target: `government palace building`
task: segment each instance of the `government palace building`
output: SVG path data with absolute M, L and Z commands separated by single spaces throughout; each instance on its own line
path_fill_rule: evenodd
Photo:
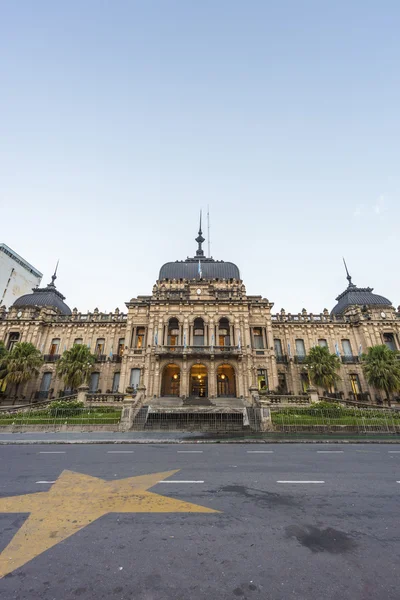
M 127 389 L 141 387 L 146 398 L 153 399 L 162 405 L 208 402 L 228 406 L 248 405 L 252 400 L 254 392 L 298 395 L 306 392 L 309 382 L 304 360 L 309 350 L 316 345 L 326 346 L 341 359 L 340 381 L 336 390 L 320 390 L 320 394 L 336 393 L 337 397 L 374 402 L 379 399 L 376 391 L 368 387 L 361 368 L 360 355 L 373 345 L 385 344 L 393 350 L 400 349 L 400 314 L 388 299 L 373 292 L 372 288 L 356 286 L 347 272 L 348 285 L 338 296 L 332 309 L 314 315 L 304 310 L 296 314 L 273 311 L 273 303 L 261 296 L 248 296 L 238 267 L 233 263 L 206 257 L 203 250 L 204 241 L 200 225 L 194 258 L 163 264 L 151 294 L 126 301 L 127 312 L 101 313 L 97 308 L 88 314 L 68 307 L 62 294 L 55 286 L 55 274 L 46 288 L 38 287 L 16 299 L 8 310 L 4 306 L 0 308 L 0 338 L 9 350 L 19 341 L 31 342 L 43 353 L 44 361 L 40 375 L 26 384 L 23 391 L 25 400 L 58 397 L 71 393 L 56 376 L 55 367 L 60 355 L 75 344 L 86 344 L 97 359 L 89 383 L 89 391 L 99 393 L 125 393 Z

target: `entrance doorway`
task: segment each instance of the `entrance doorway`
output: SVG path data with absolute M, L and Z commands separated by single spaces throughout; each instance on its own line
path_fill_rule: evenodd
M 207 369 L 203 364 L 197 364 L 192 366 L 190 374 L 190 395 L 197 397 L 208 397 L 208 376 Z
M 218 367 L 217 374 L 217 393 L 218 397 L 236 397 L 235 373 L 233 367 L 228 364 L 223 364 Z
M 161 396 L 180 396 L 180 368 L 175 364 L 169 364 L 164 367 L 162 378 Z

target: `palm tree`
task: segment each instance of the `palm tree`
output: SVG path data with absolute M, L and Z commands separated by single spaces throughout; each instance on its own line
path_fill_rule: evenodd
M 7 350 L 3 342 L 1 340 L 0 343 L 0 394 L 5 388 L 5 377 L 7 373 L 6 364 L 6 358 L 8 354 Z
M 341 364 L 339 359 L 335 354 L 331 354 L 328 348 L 323 346 L 315 346 L 309 352 L 305 360 L 305 364 L 307 369 L 310 382 L 317 386 L 319 386 L 328 391 L 341 379 L 338 373 Z
M 362 355 L 362 367 L 368 384 L 376 389 L 385 393 L 387 401 L 390 407 L 390 394 L 400 390 L 400 366 L 399 353 L 391 350 L 385 345 L 379 345 L 368 348 L 368 352 Z
M 32 344 L 27 342 L 20 342 L 15 344 L 11 351 L 5 355 L 1 363 L 2 367 L 5 371 L 4 379 L 6 383 L 15 384 L 15 396 L 13 404 L 18 395 L 19 386 L 25 383 L 34 377 L 38 376 L 41 367 L 43 363 L 43 358 L 40 351 Z
M 75 345 L 69 350 L 65 350 L 56 367 L 56 372 L 57 376 L 63 378 L 65 386 L 72 389 L 76 389 L 81 385 L 88 382 L 91 373 L 95 362 L 95 358 L 90 352 L 89 348 L 85 345 Z

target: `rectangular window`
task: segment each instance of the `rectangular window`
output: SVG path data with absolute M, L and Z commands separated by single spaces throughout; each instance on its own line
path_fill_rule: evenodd
M 203 346 L 204 344 L 204 329 L 194 329 L 194 345 L 197 346 Z
M 259 391 L 267 391 L 268 389 L 268 381 L 267 374 L 266 370 L 262 369 L 258 369 L 257 372 L 257 379 L 258 387 Z
M 99 381 L 100 373 L 98 372 L 93 372 L 90 377 L 89 388 L 89 393 L 95 393 L 98 391 L 99 387 Z
M 118 347 L 117 352 L 118 356 L 122 356 L 124 350 L 125 340 L 124 338 L 120 338 L 118 342 Z
M 100 356 L 104 354 L 105 344 L 105 339 L 103 338 L 98 338 L 96 342 L 95 350 L 95 354 L 96 356 Z
M 130 386 L 134 388 L 136 390 L 140 383 L 140 369 L 134 368 L 136 369 L 131 369 L 130 380 Z
M 83 339 L 81 338 L 76 338 L 74 341 L 74 345 L 82 345 L 83 343 Z
M 280 339 L 274 339 L 274 347 L 276 356 L 280 356 L 279 357 L 283 355 L 282 348 L 282 344 Z
M 15 344 L 19 342 L 20 334 L 19 332 L 11 332 L 9 335 L 8 343 L 7 346 L 7 350 L 10 351 L 12 350 Z
M 279 394 L 283 394 L 283 395 L 287 394 L 287 389 L 286 374 L 284 373 L 278 373 L 278 390 L 277 390 Z
M 328 344 L 326 339 L 318 339 L 318 344 L 319 346 L 328 348 Z
M 383 341 L 384 343 L 390 350 L 395 351 L 397 350 L 395 341 L 393 333 L 384 333 L 383 336 Z
M 310 385 L 308 375 L 305 373 L 301 373 L 301 377 L 302 393 L 306 393 L 307 392 Z
M 357 374 L 350 374 L 350 379 L 352 390 L 354 394 L 358 394 L 361 393 L 361 387 L 359 377 Z
M 296 355 L 299 356 L 303 357 L 306 355 L 304 341 L 303 339 L 296 339 L 295 341 L 296 351 Z
M 345 356 L 352 356 L 353 354 L 351 345 L 350 340 L 346 339 L 342 339 L 342 346 L 343 352 Z
M 48 392 L 50 388 L 52 377 L 52 372 L 45 372 L 42 377 L 40 388 L 40 392 Z
M 144 327 L 138 327 L 137 329 L 136 336 L 135 347 L 138 348 L 142 348 L 144 347 L 145 329 Z
M 58 354 L 59 352 L 60 339 L 58 338 L 56 338 L 52 340 L 50 345 L 49 354 L 52 356 Z
M 113 393 L 117 393 L 119 388 L 120 374 L 120 372 L 115 372 L 113 378 L 112 391 Z
M 262 328 L 253 328 L 253 332 L 254 348 L 257 349 L 263 349 L 264 347 L 263 337 L 262 332 Z

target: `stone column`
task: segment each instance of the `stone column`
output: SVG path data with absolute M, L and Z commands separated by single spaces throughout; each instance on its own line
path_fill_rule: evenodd
M 77 401 L 80 402 L 84 402 L 82 403 L 87 404 L 87 395 L 89 388 L 87 385 L 82 385 L 78 387 L 77 397 Z
M 217 396 L 216 372 L 214 359 L 211 359 L 209 364 L 208 381 L 208 394 L 209 398 L 216 398 Z

